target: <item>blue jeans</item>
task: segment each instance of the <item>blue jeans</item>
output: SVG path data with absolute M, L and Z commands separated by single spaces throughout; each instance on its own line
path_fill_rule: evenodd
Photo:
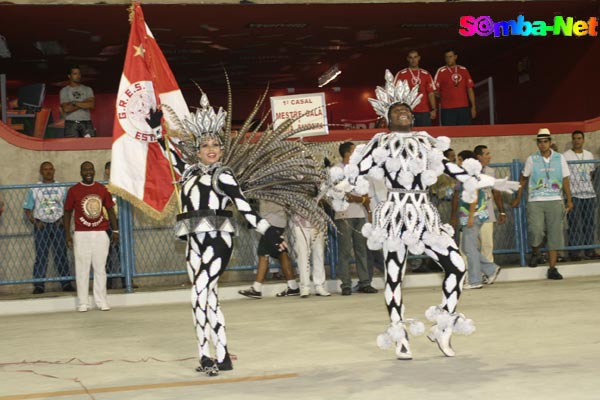
M 482 273 L 484 273 L 488 276 L 492 276 L 498 266 L 495 263 L 491 262 L 484 257 L 481 253 L 479 245 L 479 233 L 481 228 L 482 222 L 476 218 L 473 227 L 463 226 L 461 241 L 462 249 L 467 259 L 468 280 L 470 285 L 478 285 L 482 284 Z
M 371 285 L 371 279 L 369 275 L 367 263 L 367 250 L 365 237 L 362 235 L 361 230 L 366 221 L 364 218 L 350 218 L 348 219 L 337 219 L 335 222 L 338 232 L 338 276 L 341 281 L 341 289 L 347 288 L 351 290 L 352 286 L 350 271 L 350 263 L 353 250 L 354 252 L 355 263 L 359 281 L 358 282 L 359 288 L 365 287 Z
M 70 276 L 64 231 L 62 220 L 54 223 L 44 223 L 40 229 L 34 226 L 34 240 L 36 255 L 33 271 L 33 276 L 36 280 L 45 278 L 48 264 L 48 257 L 51 246 L 54 254 L 54 261 L 59 277 L 66 278 Z M 60 279 L 63 288 L 69 284 L 70 279 Z M 38 282 L 34 283 L 34 287 L 44 288 L 44 282 Z

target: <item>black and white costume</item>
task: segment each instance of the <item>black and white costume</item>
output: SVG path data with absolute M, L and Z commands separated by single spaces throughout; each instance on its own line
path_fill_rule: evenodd
M 320 182 L 320 172 L 313 161 L 306 156 L 311 153 L 302 143 L 284 142 L 295 131 L 288 129 L 291 123 L 284 123 L 281 129 L 267 129 L 257 141 L 245 140 L 251 121 L 262 103 L 258 102 L 241 131 L 232 132 L 230 115 L 221 108 L 217 112 L 210 106 L 206 94 L 202 93 L 199 108 L 182 121 L 177 119 L 167 105 L 162 105 L 177 126 L 174 137 L 165 140 L 162 136 L 161 120 L 162 112 L 152 112 L 148 121 L 158 137 L 166 156 L 180 176 L 180 200 L 181 210 L 175 227 L 176 237 L 187 240 L 186 261 L 189 278 L 193 285 L 191 295 L 192 308 L 201 364 L 197 370 L 212 376 L 217 375 L 219 370 L 228 370 L 233 368 L 227 348 L 224 316 L 219 307 L 217 281 L 226 268 L 232 253 L 232 238 L 235 233 L 228 208 L 233 204 L 252 228 L 262 234 L 273 247 L 272 253 L 280 252 L 283 239 L 271 225 L 251 208 L 246 198 L 256 198 L 274 201 L 308 219 L 326 226 L 327 221 L 318 219 L 321 215 L 316 202 L 311 196 L 316 183 Z M 220 161 L 210 165 L 200 163 L 198 152 L 203 142 L 211 140 L 220 144 L 222 152 Z M 214 346 L 216 353 L 216 363 L 211 357 L 210 343 Z
M 266 220 L 261 218 L 252 208 L 242 192 L 233 171 L 219 162 L 209 165 L 202 164 L 198 159 L 196 154 L 203 141 L 211 139 L 221 142 L 219 135 L 224 122 L 224 113 L 221 108 L 216 115 L 203 92 L 201 106 L 192 117 L 184 121 L 184 128 L 196 137 L 184 144 L 162 138 L 162 129 L 159 124 L 162 112 L 152 113 L 148 123 L 155 129 L 163 150 L 180 177 L 180 200 L 181 212 L 177 216 L 175 231 L 177 237 L 187 241 L 186 258 L 187 271 L 192 285 L 191 295 L 192 311 L 201 365 L 197 370 L 212 376 L 217 375 L 219 370 L 229 370 L 233 368 L 227 348 L 225 321 L 218 299 L 218 280 L 227 267 L 233 248 L 234 225 L 231 220 L 232 212 L 226 209 L 233 204 L 242 215 L 251 227 L 267 237 L 274 247 L 278 248 L 283 241 Z M 211 355 L 210 343 L 214 346 L 216 354 L 216 364 Z
M 367 194 L 369 187 L 368 177 L 379 180 L 384 179 L 388 191 L 387 200 L 380 202 L 375 209 L 372 223 L 365 224 L 362 231 L 371 250 L 383 249 L 386 267 L 385 300 L 392 325 L 376 340 L 381 349 L 396 345 L 396 354 L 399 359 L 411 359 L 412 355 L 409 347 L 406 324 L 415 336 L 424 332 L 424 325 L 418 321 L 405 319 L 402 292 L 402 282 L 404 277 L 408 252 L 417 255 L 425 253 L 444 269 L 444 275 L 442 301 L 440 305 L 430 307 L 425 315 L 434 324 L 428 335 L 431 341 L 436 341 L 445 356 L 455 356 L 449 342 L 452 332 L 470 334 L 475 330 L 472 321 L 455 312 L 461 293 L 466 269 L 465 264 L 453 239 L 454 230 L 450 225 L 441 223 L 439 214 L 434 205 L 430 203 L 427 189 L 437 181 L 438 176 L 444 173 L 462 182 L 465 188 L 465 198 L 470 199 L 474 197 L 476 188 L 494 185 L 494 179 L 480 174 L 481 165 L 466 163 L 464 169 L 446 160 L 442 152 L 449 148 L 450 140 L 446 137 L 435 138 L 422 132 L 401 132 L 379 133 L 367 145 L 358 145 L 345 168 L 332 168 L 330 176 L 333 186 L 329 193 L 335 210 L 347 207 L 344 194 L 354 189 L 361 194 Z M 378 114 L 388 118 L 388 109 L 397 104 L 403 104 L 412 109 L 420 99 L 416 90 L 410 90 L 406 82 L 393 83 L 393 76 L 386 70 L 386 88 L 377 88 L 377 100 L 369 99 Z

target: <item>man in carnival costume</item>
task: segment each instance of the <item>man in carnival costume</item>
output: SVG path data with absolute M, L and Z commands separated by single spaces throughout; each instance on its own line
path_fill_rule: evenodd
M 177 237 L 187 241 L 186 260 L 188 273 L 192 286 L 191 296 L 194 322 L 199 347 L 200 365 L 196 370 L 215 377 L 220 371 L 234 369 L 228 350 L 224 317 L 219 304 L 217 283 L 232 255 L 235 230 L 230 209 L 232 202 L 250 226 L 265 237 L 275 253 L 285 250 L 287 246 L 276 229 L 254 211 L 248 202 L 249 198 L 273 201 L 308 219 L 319 229 L 325 230 L 327 218 L 312 197 L 313 187 L 321 181 L 321 174 L 314 159 L 305 157 L 308 151 L 302 143 L 283 141 L 299 131 L 290 129 L 292 121 L 286 121 L 277 129 L 267 128 L 257 140 L 257 131 L 249 132 L 249 127 L 264 98 L 259 101 L 239 132 L 231 133 L 231 112 L 226 112 L 220 107 L 217 113 L 210 105 L 206 94 L 202 93 L 199 109 L 181 122 L 167 105 L 162 105 L 176 125 L 170 137 L 164 136 L 161 125 L 162 111 L 150 112 L 148 123 L 156 135 L 167 157 L 181 177 L 179 182 L 181 207 L 175 228 Z M 216 360 L 211 357 L 211 344 L 215 347 Z
M 462 182 L 464 186 L 463 199 L 469 203 L 475 201 L 477 188 L 493 186 L 496 190 L 515 191 L 519 183 L 497 179 L 481 174 L 481 164 L 476 160 L 466 160 L 462 168 L 444 158 L 443 151 L 449 148 L 450 140 L 446 137 L 434 138 L 426 132 L 410 132 L 414 119 L 411 111 L 421 100 L 417 87 L 411 89 L 406 81 L 394 82 L 394 76 L 387 70 L 385 88 L 376 87 L 376 99 L 369 99 L 376 113 L 387 120 L 390 131 L 377 134 L 368 144 L 358 146 L 345 168 L 332 168 L 330 172 L 331 188 L 328 193 L 335 209 L 344 209 L 347 205 L 344 194 L 355 189 L 359 193 L 367 193 L 369 188 L 368 177 L 385 181 L 388 191 L 387 199 L 376 206 L 372 223 L 365 224 L 362 231 L 371 250 L 383 249 L 386 268 L 386 281 L 384 295 L 391 322 L 386 331 L 377 338 L 379 348 L 388 348 L 395 344 L 397 359 L 412 360 L 406 326 L 414 336 L 424 332 L 424 324 L 415 320 L 405 319 L 401 285 L 404 277 L 408 252 L 415 255 L 428 254 L 444 271 L 442 304 L 428 308 L 425 315 L 433 324 L 427 337 L 435 343 L 446 357 L 453 357 L 455 353 L 450 344 L 452 333 L 471 334 L 475 329 L 471 320 L 455 312 L 461 294 L 466 268 L 465 264 L 453 239 L 454 231 L 450 225 L 441 223 L 437 209 L 430 203 L 427 189 L 444 173 Z

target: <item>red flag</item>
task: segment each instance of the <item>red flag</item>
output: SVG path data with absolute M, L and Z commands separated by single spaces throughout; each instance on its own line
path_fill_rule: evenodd
M 131 27 L 122 77 L 120 83 L 116 104 L 116 111 L 113 134 L 111 174 L 109 187 L 111 191 L 127 200 L 147 214 L 156 219 L 161 219 L 168 215 L 174 205 L 174 188 L 169 163 L 156 140 L 151 128 L 146 122 L 150 110 L 163 103 L 168 104 L 177 114 L 179 118 L 184 118 L 188 113 L 188 109 L 177 83 L 160 48 L 144 20 L 142 9 L 139 3 L 134 3 L 130 14 Z

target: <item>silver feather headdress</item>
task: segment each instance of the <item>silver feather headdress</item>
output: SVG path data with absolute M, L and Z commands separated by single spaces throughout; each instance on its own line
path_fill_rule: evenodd
M 220 106 L 217 112 L 211 107 L 206 93 L 201 92 L 200 106 L 195 113 L 192 113 L 183 120 L 182 123 L 183 128 L 190 133 L 195 136 L 197 147 L 204 141 L 211 139 L 216 139 L 221 145 L 223 141 L 221 137 L 227 114 Z
M 182 120 L 178 117 L 174 110 L 166 104 L 162 104 L 162 109 L 169 113 L 170 120 L 174 122 L 175 131 L 171 131 L 171 136 L 176 139 L 173 144 L 181 151 L 182 159 L 189 165 L 195 164 L 199 161 L 198 154 L 198 149 L 203 142 L 210 139 L 216 140 L 223 147 L 226 135 L 224 128 L 228 119 L 228 114 L 221 106 L 217 111 L 211 106 L 207 96 L 199 86 L 201 97 L 199 105 L 195 112 L 189 114 Z
M 394 84 L 394 77 L 390 71 L 386 69 L 385 74 L 385 87 L 377 86 L 375 90 L 376 95 L 376 99 L 370 98 L 368 99 L 377 115 L 382 116 L 388 123 L 388 111 L 393 105 L 400 104 L 406 104 L 412 109 L 420 103 L 422 96 L 419 92 L 419 88 L 417 84 L 411 90 L 408 81 L 400 80 Z

